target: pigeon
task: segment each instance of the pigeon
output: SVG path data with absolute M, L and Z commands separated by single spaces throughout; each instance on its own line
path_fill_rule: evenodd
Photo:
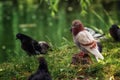
M 88 52 L 92 53 L 95 57 L 97 61 L 100 59 L 102 59 L 103 61 L 104 58 L 100 52 L 98 46 L 97 42 L 94 38 L 90 33 L 91 32 L 89 32 L 86 30 L 85 30 L 84 26 L 80 20 L 74 20 L 72 23 L 72 28 L 71 29 L 73 37 L 73 39 L 75 43 L 83 52 L 88 53 Z
M 116 41 L 120 41 L 120 28 L 115 24 L 111 26 L 109 30 L 109 32 L 112 38 Z
M 96 41 L 97 41 L 98 49 L 100 52 L 101 54 L 103 46 L 102 45 L 100 41 L 106 38 L 105 35 L 106 34 L 102 34 L 90 28 L 86 27 L 85 26 L 85 30 L 86 30 L 93 36 Z M 70 30 L 72 33 L 72 28 Z
M 44 57 L 40 57 L 38 58 L 39 64 L 39 66 L 36 72 L 32 74 L 28 77 L 28 80 L 52 80 L 52 78 L 48 69 L 48 67 L 47 62 Z
M 20 33 L 19 33 L 17 34 L 16 35 L 16 39 L 19 39 L 21 42 L 21 47 L 26 53 L 27 51 L 27 53 L 29 56 L 42 54 L 46 54 L 50 47 L 48 43 L 44 41 L 39 41 L 39 42 L 24 34 Z

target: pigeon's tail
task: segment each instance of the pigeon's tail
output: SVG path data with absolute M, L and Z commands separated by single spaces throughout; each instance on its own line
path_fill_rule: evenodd
M 95 56 L 103 60 L 104 58 L 101 53 L 97 53 Z
M 100 52 L 99 53 L 98 49 L 88 49 L 88 51 L 92 53 L 96 58 L 97 59 L 98 58 L 103 60 L 104 58 Z
M 104 58 L 101 53 L 97 50 L 93 50 L 93 52 L 92 52 L 95 56 L 95 57 L 103 60 Z

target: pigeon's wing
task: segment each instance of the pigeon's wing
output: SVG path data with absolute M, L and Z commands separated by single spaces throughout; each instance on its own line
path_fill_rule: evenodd
M 77 36 L 76 35 L 76 40 L 81 44 L 88 44 L 94 41 L 95 41 L 93 37 L 88 31 L 84 30 L 84 31 L 79 32 Z
M 105 39 L 105 34 L 103 32 L 103 34 L 96 31 L 90 28 L 86 27 L 85 26 L 85 30 L 87 30 L 96 40 Z
M 37 41 L 33 40 L 32 41 L 32 46 L 36 54 L 39 54 L 41 50 L 41 48 Z
M 86 30 L 92 34 L 93 36 L 95 33 L 95 31 L 93 29 L 86 27 L 85 26 L 85 30 Z
M 39 41 L 39 44 L 41 48 L 41 54 L 43 54 L 47 53 L 47 52 L 50 47 L 48 43 L 47 42 Z

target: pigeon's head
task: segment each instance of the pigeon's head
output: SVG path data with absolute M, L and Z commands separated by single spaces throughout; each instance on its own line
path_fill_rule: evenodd
M 110 27 L 109 32 L 113 34 L 111 35 L 115 35 L 116 37 L 117 31 L 119 28 L 116 24 L 114 24 Z
M 38 58 L 39 64 L 39 69 L 43 69 L 47 72 L 48 72 L 48 68 L 47 63 L 44 57 L 42 56 Z
M 119 40 L 118 31 L 119 31 L 119 27 L 115 24 L 114 24 L 110 27 L 109 32 L 112 38 L 113 37 L 117 42 Z
M 19 33 L 17 34 L 16 35 L 16 39 L 21 39 L 23 36 L 23 34 Z
M 71 31 L 72 32 L 74 36 L 78 34 L 80 31 L 84 30 L 84 27 L 81 21 L 79 20 L 75 20 L 72 22 L 72 26 Z
M 120 28 L 115 24 L 113 24 L 111 28 L 116 30 Z
M 17 33 L 16 35 L 16 39 L 25 40 L 29 40 L 32 39 L 28 36 L 21 33 Z

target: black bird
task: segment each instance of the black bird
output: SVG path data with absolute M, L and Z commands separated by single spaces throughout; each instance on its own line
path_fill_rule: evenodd
M 43 54 L 47 53 L 47 52 L 50 47 L 48 43 L 46 42 L 42 42 L 44 41 L 39 42 L 24 34 L 18 33 L 16 36 L 16 38 L 20 40 L 21 42 L 21 48 L 25 51 L 26 51 L 29 56 L 34 55 Z
M 30 75 L 31 76 L 27 79 L 30 80 L 52 80 L 50 73 L 48 69 L 48 66 L 46 61 L 44 57 L 39 57 L 38 62 L 39 60 L 39 65 L 38 69 L 34 74 Z
M 120 41 L 120 28 L 115 24 L 111 26 L 109 30 L 109 32 L 112 38 L 116 41 Z

